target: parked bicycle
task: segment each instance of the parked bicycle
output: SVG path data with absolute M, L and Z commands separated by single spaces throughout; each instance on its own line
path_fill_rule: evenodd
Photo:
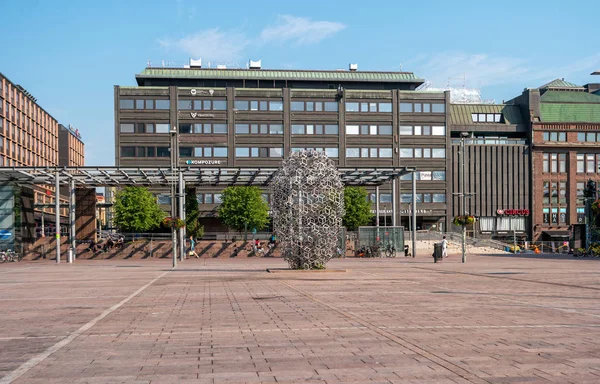
M 573 255 L 575 257 L 593 257 L 597 258 L 600 257 L 600 244 L 593 244 L 586 248 L 578 248 L 574 250 Z
M 18 262 L 22 260 L 22 255 L 9 249 L 9 250 L 0 252 L 0 262 L 4 263 L 5 262 Z
M 394 258 L 396 257 L 396 249 L 394 245 L 390 242 L 388 242 L 383 249 L 381 257 Z

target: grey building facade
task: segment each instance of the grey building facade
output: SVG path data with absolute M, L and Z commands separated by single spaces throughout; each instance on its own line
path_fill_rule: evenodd
M 117 166 L 170 166 L 170 131 L 176 127 L 178 137 L 176 150 L 180 166 L 211 168 L 226 167 L 277 167 L 284 157 L 297 150 L 312 148 L 326 152 L 340 167 L 370 168 L 375 167 L 417 167 L 417 207 L 411 207 L 412 195 L 410 178 L 399 179 L 396 198 L 398 203 L 397 223 L 408 227 L 408 215 L 416 208 L 418 218 L 417 229 L 435 228 L 443 230 L 447 228 L 447 203 L 451 198 L 446 177 L 450 167 L 450 131 L 447 126 L 449 119 L 449 93 L 414 91 L 424 81 L 408 72 L 320 71 L 295 71 L 251 69 L 155 68 L 147 68 L 136 76 L 138 86 L 115 86 L 115 161 Z M 224 230 L 215 217 L 221 190 L 209 187 L 198 187 L 198 200 L 208 231 Z M 380 188 L 380 205 L 381 225 L 391 225 L 392 185 L 385 185 Z M 169 204 L 168 196 L 157 190 L 160 203 Z M 375 210 L 374 190 L 370 190 Z M 268 190 L 263 197 L 269 201 Z

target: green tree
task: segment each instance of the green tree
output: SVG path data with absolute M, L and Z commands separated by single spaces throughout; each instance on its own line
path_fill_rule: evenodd
M 201 238 L 204 234 L 204 226 L 200 225 L 199 219 L 200 219 L 199 213 L 199 209 L 196 194 L 196 188 L 190 187 L 186 187 L 185 207 L 186 219 L 186 232 L 188 236 L 192 236 L 195 238 Z
M 123 232 L 134 232 L 138 233 L 148 231 L 158 227 L 166 214 L 159 207 L 156 197 L 144 187 L 134 187 L 128 186 L 116 193 L 114 206 L 115 214 L 115 223 Z
M 243 231 L 253 228 L 260 230 L 267 226 L 269 221 L 268 212 L 268 204 L 261 198 L 261 190 L 257 187 L 242 186 L 238 187 L 229 187 L 222 191 L 222 202 L 218 209 L 218 216 L 226 226 L 235 230 Z
M 349 230 L 355 230 L 360 226 L 368 225 L 371 221 L 373 216 L 371 212 L 371 203 L 368 199 L 368 193 L 364 187 L 346 187 L 344 191 L 344 197 L 345 215 L 343 218 L 343 225 Z

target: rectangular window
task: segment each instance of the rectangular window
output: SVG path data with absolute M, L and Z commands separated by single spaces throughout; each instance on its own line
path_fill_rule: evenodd
M 213 100 L 213 110 L 227 110 L 227 101 L 225 100 Z
M 204 195 L 204 203 L 207 204 L 213 204 L 213 194 L 209 193 L 208 193 Z
M 383 113 L 387 113 L 392 112 L 392 104 L 390 103 L 379 103 L 379 112 Z
M 393 131 L 393 129 L 391 125 L 381 125 L 383 126 L 379 126 L 379 134 L 382 135 L 392 135 Z
M 179 132 L 182 134 L 189 134 L 193 132 L 192 129 L 192 124 L 179 124 Z
M 566 172 L 566 154 L 562 153 L 563 154 L 559 154 L 559 172 L 563 173 Z
M 248 110 L 249 108 L 249 102 L 244 100 L 236 100 L 234 103 L 234 108 L 237 110 L 243 111 L 244 110 Z
M 359 112 L 359 103 L 355 102 L 348 102 L 344 105 L 346 105 L 346 112 Z
M 544 153 L 543 156 L 543 171 L 544 173 L 548 173 L 549 171 L 549 155 L 548 153 Z
M 561 205 L 565 205 L 567 202 L 567 197 L 566 199 L 567 193 L 566 181 L 560 181 L 559 184 L 559 204 Z
M 415 103 L 414 105 L 413 103 L 414 112 L 417 113 L 422 113 L 422 104 L 420 103 Z
M 339 153 L 338 148 L 325 148 L 325 152 L 328 157 L 332 157 L 335 158 L 339 157 Z
M 156 147 L 146 147 L 146 156 L 149 157 L 156 157 Z
M 292 124 L 291 130 L 292 134 L 304 134 L 305 130 L 305 126 L 303 125 L 298 125 L 294 124 L 293 126 Z
M 432 194 L 432 199 L 433 203 L 445 203 L 446 201 L 446 195 L 441 193 L 436 193 Z
M 283 102 L 281 101 L 269 101 L 269 110 L 272 111 L 283 111 Z
M 131 146 L 124 146 L 126 147 L 121 147 L 121 157 L 135 157 L 135 147 Z
M 160 123 L 162 124 L 157 124 L 155 125 L 156 129 L 156 133 L 169 133 L 170 131 L 170 124 L 164 124 Z
M 236 134 L 249 134 L 249 125 L 247 124 L 236 124 L 235 127 Z
M 595 155 L 593 154 L 587 154 L 586 157 L 586 172 L 589 173 L 594 173 L 595 171 Z
M 212 147 L 206 147 L 204 148 L 203 149 L 203 157 L 212 157 Z
M 291 104 L 291 111 L 304 111 L 304 102 L 302 101 L 292 101 Z
M 134 100 L 132 99 L 120 99 L 119 103 L 120 109 L 134 109 Z
M 436 103 L 432 104 L 432 113 L 445 113 L 445 104 L 434 104 Z
M 235 150 L 235 156 L 238 157 L 249 157 L 250 155 L 250 151 L 248 147 L 237 147 Z
M 413 156 L 413 148 L 400 148 L 400 158 L 412 158 Z
M 585 172 L 584 155 L 582 154 L 578 154 L 577 157 L 577 173 L 583 173 Z
M 586 140 L 586 134 L 583 132 L 578 132 L 577 137 L 578 141 L 581 142 L 585 142 Z
M 144 101 L 143 99 L 140 99 L 136 100 L 136 109 L 141 110 L 145 109 L 144 108 Z
M 437 136 L 445 136 L 445 127 L 443 126 L 432 126 L 432 135 Z
M 146 103 L 146 109 L 154 109 L 154 101 L 155 100 L 149 99 L 145 101 Z
M 357 125 L 347 125 L 346 128 L 346 134 L 349 135 L 358 135 L 359 133 L 359 126 Z
M 279 134 L 283 135 L 283 125 L 279 124 L 270 124 L 269 127 L 269 133 L 272 134 Z
M 192 157 L 193 155 L 193 147 L 180 147 L 180 157 Z
M 400 135 L 413 135 L 413 127 L 411 126 L 400 126 Z
M 169 147 L 157 147 L 157 157 L 170 157 L 170 151 Z
M 279 148 L 273 147 L 275 148 L 269 148 L 269 156 L 272 157 L 283 157 L 283 148 Z
M 550 190 L 551 196 L 551 203 L 552 205 L 556 205 L 558 202 L 558 183 L 554 182 L 551 182 L 551 192 Z
M 577 182 L 576 185 L 576 193 L 577 205 L 579 206 L 583 206 L 584 204 L 584 197 L 585 183 L 583 182 Z
M 123 123 L 121 124 L 120 125 L 120 132 L 123 133 L 134 133 L 134 124 L 130 123 Z
M 360 157 L 360 149 L 358 148 L 346 148 L 346 157 L 351 158 L 356 158 Z
M 161 110 L 169 110 L 170 108 L 170 102 L 169 100 L 159 99 L 155 101 L 155 103 L 156 109 Z
M 432 151 L 432 157 L 435 158 L 445 158 L 445 148 L 433 148 Z
M 178 100 L 178 109 L 183 110 L 192 110 L 192 100 Z
M 338 133 L 338 125 L 325 125 L 325 134 L 330 134 L 337 135 Z
M 432 180 L 438 180 L 442 181 L 445 180 L 445 171 L 432 171 Z
M 214 147 L 213 150 L 213 157 L 227 157 L 228 155 L 228 148 L 226 147 Z
M 413 104 L 411 103 L 407 103 L 401 102 L 400 105 L 400 112 L 408 113 L 412 113 L 413 111 Z
M 423 113 L 430 113 L 431 109 L 431 105 L 428 103 L 424 103 L 423 106 Z
M 554 153 L 550 155 L 551 163 L 551 172 L 553 173 L 557 173 L 558 171 L 558 154 Z
M 548 182 L 543 182 L 543 204 L 549 205 L 550 203 L 550 183 Z
M 390 148 L 379 148 L 379 157 L 382 158 L 391 158 L 392 156 L 392 149 Z
M 338 112 L 338 103 L 336 102 L 324 102 L 324 110 L 327 112 Z

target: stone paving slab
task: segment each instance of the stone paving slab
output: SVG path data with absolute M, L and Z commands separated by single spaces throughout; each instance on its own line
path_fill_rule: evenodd
M 5 326 L 0 329 L 0 383 L 34 383 L 426 383 L 600 383 L 600 261 L 562 257 L 469 255 L 467 264 L 460 263 L 460 256 L 453 256 L 435 265 L 430 258 L 352 259 L 333 260 L 329 266 L 347 273 L 266 273 L 266 269 L 287 268 L 282 259 L 192 259 L 180 264 L 177 270 L 171 270 L 169 260 L 81 260 L 72 265 L 42 261 L 0 264 L 0 312 Z

